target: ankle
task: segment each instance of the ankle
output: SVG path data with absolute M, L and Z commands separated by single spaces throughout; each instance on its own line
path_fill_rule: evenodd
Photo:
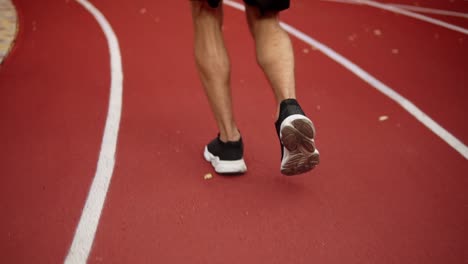
M 239 130 L 235 129 L 227 131 L 221 131 L 219 135 L 219 138 L 222 142 L 226 143 L 227 142 L 236 142 L 240 140 L 241 138 L 241 136 Z

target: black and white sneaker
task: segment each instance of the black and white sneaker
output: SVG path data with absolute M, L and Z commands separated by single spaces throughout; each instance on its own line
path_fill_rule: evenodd
M 205 148 L 204 152 L 204 156 L 205 160 L 211 163 L 217 173 L 222 174 L 241 174 L 246 172 L 247 168 L 243 158 L 243 143 L 241 138 L 239 141 L 234 142 L 230 141 L 226 143 L 220 140 L 218 135 L 215 139 L 210 142 Z
M 315 129 L 311 120 L 307 118 L 298 103 L 295 99 L 287 99 L 281 102 L 279 116 L 275 124 L 280 141 L 282 154 L 281 163 L 281 173 L 288 176 L 300 174 L 310 171 L 317 165 L 319 164 L 319 153 L 315 146 L 314 138 L 315 136 Z

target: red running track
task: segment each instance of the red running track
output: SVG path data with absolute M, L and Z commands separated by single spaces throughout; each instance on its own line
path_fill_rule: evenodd
M 217 133 L 192 61 L 192 35 L 188 4 L 173 1 L 91 1 L 108 19 L 119 39 L 124 73 L 123 107 L 114 174 L 88 263 L 465 263 L 468 259 L 468 194 L 468 161 L 396 104 L 341 66 L 297 39 L 292 39 L 296 52 L 298 93 L 301 103 L 318 128 L 317 143 L 322 153 L 322 164 L 310 174 L 291 178 L 279 174 L 279 148 L 273 126 L 275 107 L 271 92 L 255 62 L 251 41 L 241 12 L 226 6 L 225 31 L 233 68 L 232 79 L 236 116 L 245 139 L 248 173 L 241 177 L 204 180 L 203 175 L 213 171 L 201 156 L 204 144 Z M 93 17 L 74 1 L 17 1 L 21 25 L 16 48 L 0 69 L 1 162 L 0 167 L 1 263 L 60 263 L 65 259 L 96 169 L 107 111 L 110 81 L 109 55 L 105 38 Z M 409 99 L 463 142 L 468 143 L 466 74 L 468 49 L 466 35 L 374 8 L 316 1 L 296 0 L 292 9 L 282 15 L 283 20 L 334 49 Z M 466 4 L 453 5 L 450 1 L 430 1 L 427 6 L 466 12 Z M 467 20 L 459 20 L 458 26 L 468 28 Z M 390 117 L 385 123 L 378 120 L 382 114 Z

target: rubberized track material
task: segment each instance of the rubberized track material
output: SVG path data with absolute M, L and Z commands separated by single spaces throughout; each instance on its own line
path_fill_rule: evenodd
M 292 38 L 296 54 L 297 93 L 304 110 L 313 121 L 318 134 L 315 142 L 320 150 L 320 166 L 300 177 L 283 177 L 279 171 L 278 142 L 274 127 L 276 106 L 269 85 L 256 65 L 253 44 L 242 12 L 225 4 L 225 37 L 232 61 L 232 83 L 235 113 L 243 135 L 248 173 L 239 177 L 203 177 L 214 171 L 201 155 L 205 144 L 217 131 L 195 69 L 191 43 L 193 37 L 189 6 L 176 1 L 117 1 L 92 0 L 93 4 L 111 25 L 118 39 L 121 54 L 123 75 L 122 113 L 116 142 L 115 165 L 107 193 L 90 251 L 84 253 L 88 263 L 442 263 L 466 263 L 468 211 L 468 160 L 404 109 L 346 68 L 303 40 Z M 20 26 L 15 46 L 0 68 L 0 145 L 2 149 L 0 160 L 0 247 L 2 263 L 62 263 L 68 255 L 97 169 L 108 114 L 112 71 L 110 50 L 107 39 L 95 17 L 75 1 L 39 1 L 15 0 Z M 284 22 L 333 50 L 409 100 L 465 145 L 468 141 L 467 108 L 467 35 L 409 17 L 367 6 L 318 1 L 298 0 L 281 17 Z M 425 7 L 468 13 L 464 1 L 424 1 Z M 466 29 L 468 25 L 464 18 L 424 13 Z M 382 1 L 402 4 L 408 1 Z

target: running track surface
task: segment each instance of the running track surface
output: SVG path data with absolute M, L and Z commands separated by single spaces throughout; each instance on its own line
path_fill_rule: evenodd
M 93 4 L 102 12 L 112 26 L 119 40 L 122 56 L 124 79 L 123 105 L 114 172 L 88 263 L 468 263 L 468 161 L 399 106 L 338 64 L 303 42 L 293 38 L 297 64 L 297 92 L 303 107 L 316 124 L 322 163 L 316 170 L 303 176 L 288 178 L 279 174 L 279 147 L 273 127 L 275 104 L 267 83 L 255 63 L 253 48 L 242 12 L 225 5 L 225 36 L 232 60 L 232 82 L 236 116 L 245 139 L 248 173 L 242 177 L 203 179 L 204 174 L 214 172 L 201 156 L 203 145 L 217 133 L 192 61 L 192 30 L 188 4 L 177 1 L 114 1 L 94 0 Z M 0 263 L 62 263 L 67 255 L 96 169 L 108 107 L 110 80 L 109 51 L 105 37 L 95 19 L 75 1 L 37 1 L 15 0 L 20 16 L 20 30 L 16 46 L 0 70 L 0 156 Z M 283 13 L 282 20 L 334 49 L 410 100 L 464 143 L 468 143 L 467 106 L 468 39 L 466 35 L 404 16 L 365 6 L 319 1 L 295 0 L 292 9 Z M 467 1 L 422 1 L 423 6 L 468 13 Z M 463 18 L 428 15 L 467 29 L 468 21 Z M 385 121 L 378 121 L 384 115 L 390 118 Z

